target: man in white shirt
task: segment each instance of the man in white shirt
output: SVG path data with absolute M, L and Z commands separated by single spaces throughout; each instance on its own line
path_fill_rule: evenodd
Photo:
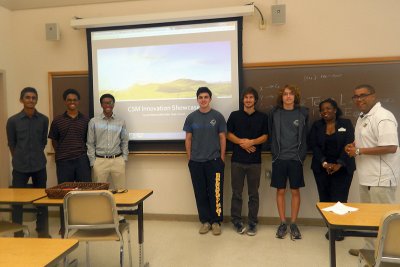
M 354 95 L 352 98 L 356 106 L 361 112 L 355 128 L 355 142 L 346 146 L 345 150 L 348 154 L 356 159 L 357 173 L 359 181 L 360 201 L 368 203 L 394 203 L 396 198 L 396 192 L 400 171 L 400 154 L 397 128 L 398 126 L 396 119 L 392 113 L 381 106 L 381 103 L 377 101 L 375 90 L 371 85 L 359 85 L 354 90 Z M 371 238 L 366 238 L 366 248 L 373 249 L 373 243 Z M 352 255 L 358 255 L 358 250 L 352 249 L 348 252 Z

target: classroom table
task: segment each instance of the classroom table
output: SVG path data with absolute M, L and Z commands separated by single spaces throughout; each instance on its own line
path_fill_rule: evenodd
M 153 190 L 137 190 L 129 189 L 127 192 L 114 194 L 114 196 L 117 207 L 125 207 L 129 209 L 123 211 L 124 214 L 137 215 L 138 217 L 138 232 L 139 254 L 139 267 L 148 266 L 148 263 L 144 263 L 144 249 L 143 245 L 144 241 L 143 220 L 143 201 L 153 194 Z M 51 199 L 47 197 L 44 197 L 33 202 L 34 205 L 59 206 L 63 206 L 63 199 Z
M 29 204 L 38 199 L 42 198 L 46 196 L 45 189 L 41 188 L 0 188 L 0 204 L 21 204 L 19 205 Z
M 0 266 L 26 267 L 27 266 L 33 267 L 52 266 L 56 266 L 57 262 L 59 261 L 73 250 L 79 245 L 79 241 L 75 239 L 68 239 L 26 238 L 0 238 Z
M 36 200 L 42 198 L 46 196 L 46 193 L 44 188 L 0 188 L 0 204 L 20 205 L 24 205 L 31 204 Z M 10 208 L 1 208 L 0 211 L 4 211 L 9 212 L 13 210 Z M 23 222 L 14 222 L 16 223 L 20 223 L 21 224 Z M 23 212 L 23 210 L 20 211 Z
M 336 203 L 320 202 L 315 205 L 321 214 L 329 230 L 329 238 L 330 266 L 332 267 L 336 266 L 336 250 L 335 243 L 337 230 L 342 230 L 344 236 L 374 237 L 376 238 L 382 216 L 390 211 L 400 209 L 400 204 L 387 204 L 365 203 L 344 203 L 348 206 L 358 208 L 359 210 L 342 215 L 339 215 L 332 212 L 323 211 L 322 209 L 333 205 Z

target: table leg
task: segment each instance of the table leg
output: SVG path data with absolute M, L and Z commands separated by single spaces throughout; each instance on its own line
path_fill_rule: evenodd
M 59 210 L 60 214 L 60 228 L 59 233 L 62 239 L 63 237 L 64 239 L 65 233 L 65 229 L 64 212 L 63 206 L 64 205 L 60 206 Z
M 138 204 L 138 233 L 139 251 L 139 267 L 149 266 L 149 264 L 144 262 L 144 236 L 143 217 L 143 202 L 142 202 Z
M 332 267 L 336 267 L 336 250 L 335 246 L 336 236 L 336 230 L 330 227 L 329 228 L 329 245 L 330 251 L 329 249 L 330 255 L 330 266 Z

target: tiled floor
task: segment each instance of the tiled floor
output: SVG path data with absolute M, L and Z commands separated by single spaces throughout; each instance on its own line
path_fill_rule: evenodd
M 326 228 L 321 227 L 299 226 L 303 236 L 303 240 L 293 241 L 288 237 L 282 240 L 275 238 L 276 226 L 266 225 L 259 225 L 257 236 L 238 235 L 228 223 L 223 225 L 223 231 L 221 236 L 213 236 L 211 232 L 205 235 L 198 234 L 199 223 L 191 222 L 161 221 L 146 220 L 144 224 L 145 230 L 145 238 L 144 249 L 145 261 L 149 263 L 151 267 L 240 267 L 257 267 L 262 266 L 275 267 L 303 266 L 312 267 L 329 266 L 328 242 L 324 236 Z M 95 242 L 90 245 L 91 266 L 104 266 L 109 267 L 118 266 L 119 259 L 118 242 Z M 363 238 L 349 237 L 341 242 L 337 242 L 337 266 L 341 267 L 352 266 L 357 266 L 357 258 L 348 254 L 348 249 L 361 247 L 363 243 Z M 131 234 L 134 266 L 138 267 L 137 220 L 131 220 Z M 81 243 L 79 247 L 70 255 L 70 259 L 78 258 L 78 266 L 85 266 L 85 244 Z M 50 218 L 52 238 L 58 238 L 58 218 Z M 34 224 L 29 222 L 33 237 L 35 235 Z M 125 263 L 128 264 L 128 255 L 125 255 Z

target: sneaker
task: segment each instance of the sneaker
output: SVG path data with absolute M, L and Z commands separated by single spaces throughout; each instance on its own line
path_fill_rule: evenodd
M 359 249 L 349 249 L 349 251 L 348 251 L 350 255 L 358 257 L 359 255 Z
M 279 226 L 276 234 L 276 238 L 280 238 L 281 239 L 285 238 L 286 235 L 288 231 L 287 226 L 287 224 L 282 222 Z
M 199 230 L 200 235 L 201 234 L 205 234 L 208 233 L 211 228 L 211 225 L 207 222 L 205 223 L 203 223 Z
M 255 236 L 257 232 L 257 228 L 256 224 L 252 223 L 248 225 L 248 228 L 246 234 L 247 232 L 247 235 L 251 236 Z
M 243 234 L 246 230 L 246 229 L 243 224 L 242 222 L 235 222 L 237 223 L 233 223 L 234 228 L 238 234 Z
M 211 227 L 212 229 L 212 234 L 215 235 L 220 235 L 221 233 L 221 227 L 219 223 L 213 223 Z
M 298 239 L 302 239 L 302 237 L 298 227 L 295 223 L 291 223 L 290 225 L 291 239 L 293 240 Z

